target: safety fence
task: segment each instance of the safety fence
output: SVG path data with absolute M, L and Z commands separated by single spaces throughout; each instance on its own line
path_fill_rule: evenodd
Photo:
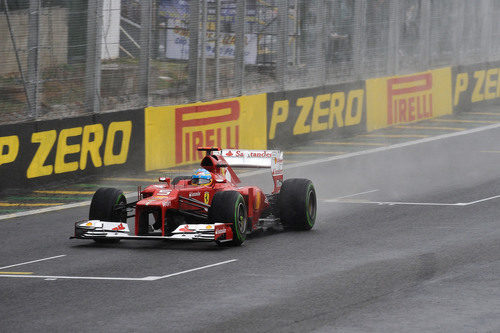
M 500 102 L 500 62 L 487 63 L 440 68 L 409 74 L 376 78 L 316 87 L 290 90 L 169 106 L 161 106 L 52 120 L 0 125 L 0 174 L 4 176 L 0 185 L 0 190 L 13 187 L 31 187 L 53 182 L 66 182 L 90 176 L 155 170 L 197 163 L 201 157 L 197 146 L 217 146 L 227 148 L 260 149 L 282 149 L 299 145 L 310 140 L 345 137 L 397 125 L 415 122 L 466 110 L 485 104 Z
M 109 111 L 140 109 L 149 106 L 172 105 L 257 94 L 333 85 L 373 78 L 411 73 L 449 66 L 465 65 L 500 60 L 500 0 L 205 0 L 0 0 L 0 117 L 1 123 L 53 119 L 103 113 Z

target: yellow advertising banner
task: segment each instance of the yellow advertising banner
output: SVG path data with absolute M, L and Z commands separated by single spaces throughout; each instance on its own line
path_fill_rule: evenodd
M 370 79 L 366 80 L 367 106 L 367 131 L 372 131 L 381 128 L 424 120 L 452 113 L 451 67 L 443 68 L 409 75 Z
M 200 161 L 203 154 L 197 151 L 197 147 L 204 146 L 214 146 L 224 148 L 267 149 L 266 132 L 267 134 L 266 107 L 267 102 L 266 94 L 259 94 L 228 99 L 173 106 L 149 107 L 145 109 L 145 166 L 147 171 L 152 170 L 196 163 Z

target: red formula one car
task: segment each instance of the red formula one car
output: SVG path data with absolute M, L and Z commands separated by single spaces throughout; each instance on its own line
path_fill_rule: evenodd
M 210 148 L 199 148 L 198 151 L 205 151 L 206 155 L 201 162 L 201 168 L 192 176 L 182 176 L 174 178 L 160 177 L 159 183 L 138 191 L 138 202 L 127 203 L 122 191 L 112 188 L 101 188 L 96 191 L 90 205 L 89 219 L 75 223 L 74 239 L 92 239 L 98 242 L 116 242 L 122 239 L 156 239 L 206 241 L 214 241 L 218 244 L 228 243 L 234 245 L 241 245 L 245 240 L 248 233 L 266 228 L 279 226 L 305 230 L 310 230 L 315 222 L 317 203 L 315 188 L 309 179 L 288 179 L 283 182 L 283 153 L 276 150 L 264 150 L 266 151 Z M 253 186 L 238 187 L 240 180 L 231 167 L 245 167 L 270 168 L 275 188 L 271 194 L 265 194 L 259 187 Z M 135 216 L 134 233 L 130 232 L 126 218 Z M 135 214 L 128 215 L 135 210 Z

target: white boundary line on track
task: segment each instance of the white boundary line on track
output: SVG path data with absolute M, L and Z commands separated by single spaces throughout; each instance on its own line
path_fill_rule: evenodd
M 13 218 L 26 216 L 56 211 L 61 210 L 86 206 L 90 205 L 91 201 L 84 201 L 80 202 L 51 207 L 25 211 L 11 214 L 0 215 L 0 221 Z M 133 193 L 125 194 L 125 197 L 128 199 L 133 197 L 137 197 L 137 193 Z
M 347 200 L 332 199 L 328 200 L 324 200 L 325 202 L 330 203 L 353 204 L 364 204 L 387 205 L 391 206 L 396 205 L 406 205 L 427 206 L 465 206 L 468 204 L 460 203 L 439 203 L 417 202 L 392 202 L 378 201 L 356 200 Z
M 29 261 L 27 262 L 20 263 L 7 266 L 0 267 L 0 271 L 1 270 L 8 268 L 24 265 L 32 263 L 34 263 L 49 260 L 58 258 L 66 256 L 67 255 L 57 255 L 59 256 L 55 256 L 41 259 Z
M 102 277 L 80 276 L 58 276 L 32 275 L 10 274 L 0 274 L 0 277 L 23 278 L 35 278 L 49 280 L 67 279 L 74 280 L 100 280 L 123 281 L 155 281 L 188 273 L 200 270 L 235 262 L 239 259 L 232 259 L 226 261 L 195 268 L 183 271 L 162 276 L 149 276 L 141 278 L 112 277 Z
M 500 128 L 500 123 L 471 129 L 458 132 L 445 134 L 402 143 L 393 145 L 387 146 L 334 156 L 326 158 L 313 160 L 286 165 L 284 169 L 292 169 L 310 165 L 323 163 L 365 155 L 411 146 L 454 137 Z M 89 201 L 81 202 L 58 206 L 26 211 L 22 212 L 3 215 L 0 215 L 0 220 L 4 220 L 19 217 L 32 215 L 78 207 L 86 206 L 90 204 L 90 200 Z M 267 170 L 262 170 L 245 173 L 239 176 L 239 178 L 244 178 L 256 175 L 264 174 L 268 172 Z M 132 197 L 136 195 L 136 193 L 132 193 L 125 197 Z
M 387 151 L 391 150 L 415 145 L 439 140 L 444 139 L 475 133 L 488 130 L 500 128 L 500 123 L 486 126 L 458 132 L 445 134 L 436 136 L 402 143 L 388 146 L 371 149 L 367 150 L 339 155 L 326 158 L 309 161 L 305 162 L 301 162 L 288 165 L 286 169 L 296 168 L 310 165 L 323 163 L 338 160 L 375 153 Z
M 284 166 L 285 170 L 311 165 L 324 163 L 332 161 L 345 159 L 365 155 L 387 151 L 429 142 L 461 136 L 484 131 L 500 128 L 500 123 L 484 126 L 462 131 L 458 132 L 444 134 L 412 141 L 381 147 L 361 151 L 328 157 L 326 158 L 318 159 L 302 162 L 295 163 Z M 246 173 L 238 177 L 240 178 L 247 177 L 267 173 L 261 170 Z
M 153 281 L 167 278 L 196 271 L 221 265 L 230 263 L 235 262 L 239 259 L 232 259 L 230 260 L 229 260 L 213 264 L 200 267 L 187 270 L 162 276 L 152 276 L 143 278 L 149 281 Z
M 491 200 L 495 199 L 500 198 L 500 195 L 494 196 L 478 200 L 464 203 L 440 203 L 418 202 L 389 202 L 379 201 L 357 200 L 341 200 L 347 197 L 344 197 L 333 199 L 324 200 L 324 202 L 333 203 L 362 204 L 366 204 L 389 205 L 408 205 L 431 206 L 458 206 L 462 207 L 471 205 Z
M 364 195 L 362 194 L 367 194 L 379 191 L 378 189 L 373 189 L 375 190 L 370 190 L 358 193 L 348 195 L 336 198 L 332 200 L 337 200 L 341 199 L 350 198 L 355 196 Z

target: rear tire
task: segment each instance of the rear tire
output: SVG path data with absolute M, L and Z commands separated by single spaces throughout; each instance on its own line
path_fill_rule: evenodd
M 300 230 L 310 230 L 314 225 L 316 216 L 317 204 L 315 188 L 312 182 L 307 179 L 286 179 L 283 184 L 280 191 L 278 202 L 281 222 L 285 227 L 289 227 Z
M 126 199 L 122 191 L 115 188 L 100 188 L 94 193 L 89 210 L 89 220 L 96 220 L 127 223 Z M 120 241 L 119 239 L 93 239 L 99 243 L 116 243 Z
M 224 191 L 222 192 L 217 192 L 213 197 L 211 206 L 208 212 L 208 218 L 211 223 L 232 223 L 231 227 L 233 234 L 233 239 L 230 243 L 231 245 L 238 246 L 242 244 L 246 239 L 247 223 L 248 216 L 245 201 L 242 195 L 236 191 Z

